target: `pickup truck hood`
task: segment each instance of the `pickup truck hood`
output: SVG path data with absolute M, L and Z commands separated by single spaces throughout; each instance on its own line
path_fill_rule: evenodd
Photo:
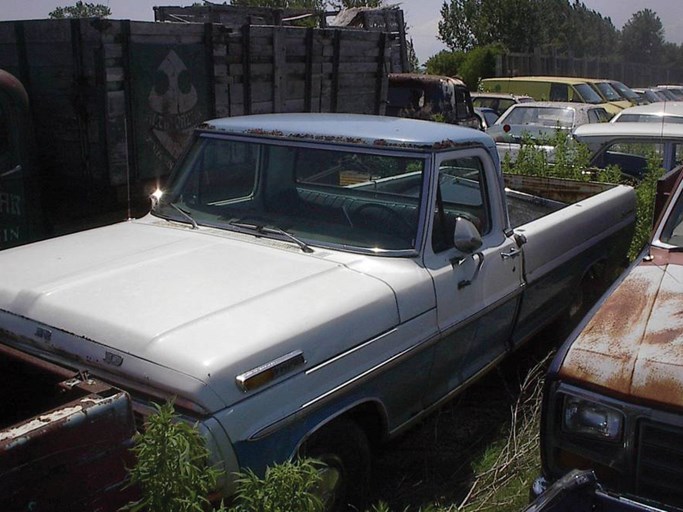
M 326 259 L 326 250 L 307 255 L 294 244 L 202 230 L 158 226 L 153 222 L 131 221 L 0 252 L 0 311 L 32 324 L 22 338 L 40 349 L 102 370 L 198 401 L 204 409 L 216 410 L 245 396 L 235 383 L 236 376 L 297 350 L 302 350 L 307 366 L 318 364 L 359 343 L 394 327 L 398 322 L 397 304 L 392 288 L 368 274 Z
M 570 347 L 560 370 L 561 377 L 591 384 L 632 401 L 650 404 L 654 402 L 669 407 L 683 407 L 683 293 L 680 286 L 683 281 L 683 255 L 654 249 L 655 259 L 653 263 L 642 263 L 633 269 L 602 305 Z

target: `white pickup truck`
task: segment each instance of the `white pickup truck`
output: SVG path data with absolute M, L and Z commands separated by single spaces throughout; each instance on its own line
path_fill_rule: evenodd
M 371 447 L 401 432 L 454 395 L 579 300 L 582 288 L 604 264 L 624 258 L 635 220 L 635 194 L 629 186 L 512 177 L 506 189 L 493 139 L 478 130 L 417 120 L 343 114 L 274 114 L 215 120 L 202 124 L 164 191 L 156 193 L 151 213 L 144 218 L 0 251 L 0 346 L 32 359 L 72 370 L 81 379 L 95 378 L 129 392 L 137 418 L 150 411 L 150 403 L 174 397 L 177 409 L 187 420 L 199 422 L 212 456 L 228 475 L 242 467 L 261 472 L 267 465 L 305 454 L 327 462 L 325 495 L 332 496 L 331 509 L 362 498 L 368 481 Z M 3 394 L 25 385 L 16 375 L 1 384 Z M 220 492 L 229 496 L 234 483 L 227 477 Z

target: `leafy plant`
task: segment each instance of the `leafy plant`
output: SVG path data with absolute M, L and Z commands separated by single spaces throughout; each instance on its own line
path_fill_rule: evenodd
M 590 153 L 587 147 L 574 139 L 569 137 L 563 132 L 558 130 L 553 136 L 535 140 L 527 135 L 523 135 L 517 159 L 513 162 L 510 158 L 505 158 L 502 163 L 503 172 L 511 174 L 517 174 L 533 176 L 555 177 L 585 181 L 597 178 L 594 174 L 585 172 L 588 167 Z M 551 159 L 548 153 L 541 146 L 554 146 Z M 612 177 L 611 173 L 602 175 L 602 177 Z
M 84 2 L 79 0 L 74 6 L 57 7 L 47 15 L 53 19 L 76 18 L 95 17 L 100 17 L 105 18 L 111 15 L 111 10 L 107 5 Z
M 648 165 L 643 179 L 636 189 L 636 223 L 634 235 L 630 246 L 628 255 L 630 260 L 635 259 L 649 239 L 652 231 L 656 192 L 657 186 L 657 180 L 665 173 L 659 165 L 657 157 L 654 156 L 648 159 Z
M 207 466 L 208 453 L 203 439 L 196 426 L 181 420 L 175 415 L 172 403 L 168 402 L 163 405 L 155 405 L 157 411 L 147 418 L 145 431 L 135 435 L 133 449 L 136 459 L 136 465 L 130 470 L 131 484 L 139 486 L 142 497 L 136 502 L 130 504 L 124 509 L 133 512 L 204 512 L 209 504 L 207 497 L 216 486 L 220 471 Z
M 262 479 L 249 469 L 238 474 L 236 503 L 229 512 L 322 512 L 325 506 L 318 496 L 316 490 L 321 481 L 320 464 L 310 459 L 297 459 L 272 466 L 266 469 L 265 475 Z

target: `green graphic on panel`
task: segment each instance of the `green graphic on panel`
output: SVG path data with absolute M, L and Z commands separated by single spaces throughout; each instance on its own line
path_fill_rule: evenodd
M 194 127 L 208 118 L 205 51 L 202 44 L 182 45 L 159 45 L 131 43 L 131 60 L 133 111 L 138 174 L 139 178 L 146 179 L 168 175 L 176 159 L 181 155 Z

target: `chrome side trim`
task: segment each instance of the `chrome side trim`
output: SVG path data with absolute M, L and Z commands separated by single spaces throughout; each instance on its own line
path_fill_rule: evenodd
M 483 310 L 461 322 L 433 336 L 421 340 L 400 352 L 314 398 L 305 403 L 296 410 L 287 414 L 279 419 L 253 433 L 248 437 L 248 441 L 256 441 L 271 434 L 288 425 L 300 417 L 332 400 L 346 388 L 355 387 L 372 378 L 373 374 L 383 369 L 387 370 L 399 364 L 413 353 L 430 347 L 441 339 L 466 326 L 497 307 L 501 304 L 514 299 L 525 289 L 521 286 L 513 292 Z M 504 352 L 497 358 L 455 389 L 419 413 L 405 425 L 401 425 L 388 433 L 392 436 L 406 426 L 412 424 L 465 389 L 479 377 L 488 371 L 503 359 L 508 353 Z M 340 355 L 306 371 L 306 375 L 318 370 L 339 359 L 397 330 L 393 329 L 359 345 Z
M 307 376 L 308 375 L 312 374 L 337 361 L 365 347 L 370 345 L 395 332 L 397 328 L 393 328 L 371 339 L 361 343 L 342 353 L 321 363 L 316 366 L 309 369 L 305 372 Z

